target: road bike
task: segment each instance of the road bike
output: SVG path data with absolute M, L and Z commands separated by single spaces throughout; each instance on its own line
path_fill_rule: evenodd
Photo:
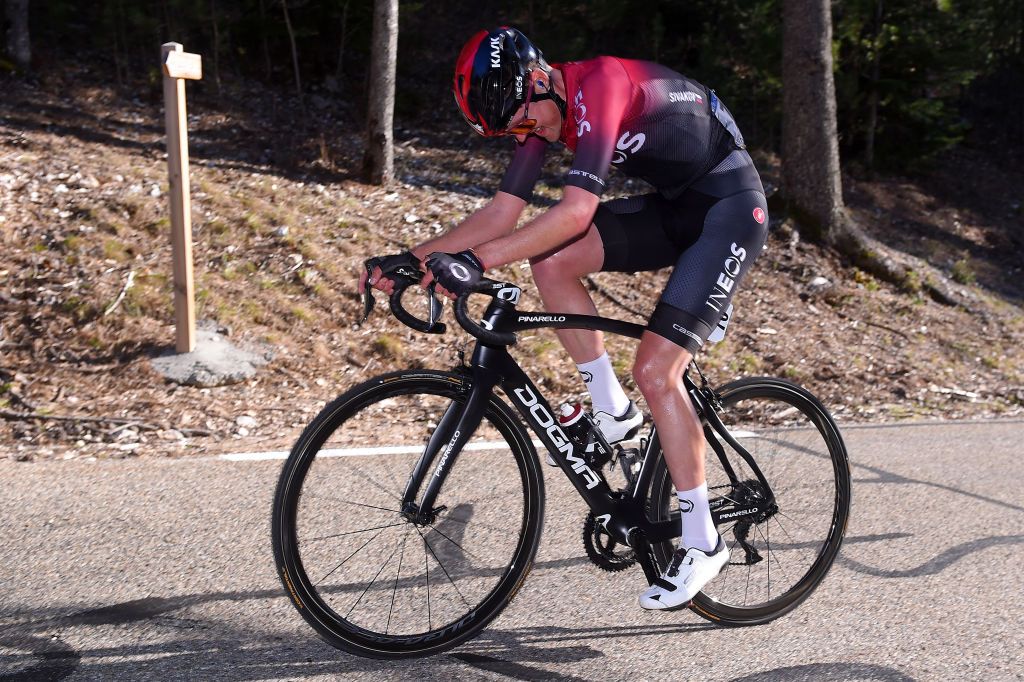
M 544 448 L 589 507 L 582 529 L 586 556 L 602 570 L 619 571 L 638 564 L 649 584 L 667 567 L 681 528 L 675 493 L 653 425 L 642 438 L 610 446 L 595 428 L 586 438 L 563 429 L 551 406 L 509 352 L 518 332 L 543 328 L 583 328 L 640 339 L 644 326 L 595 316 L 518 311 L 521 288 L 485 278 L 478 292 L 491 297 L 481 318 L 470 314 L 465 295 L 454 301 L 455 319 L 476 341 L 470 360 L 449 371 L 412 369 L 384 374 L 359 384 L 328 404 L 303 432 L 282 469 L 273 503 L 272 538 L 277 571 L 295 608 L 325 641 L 355 655 L 378 658 L 408 658 L 438 654 L 474 637 L 510 604 L 532 567 L 541 535 L 545 498 L 537 444 Z M 695 614 L 724 626 L 763 625 L 793 610 L 821 583 L 840 549 L 850 511 L 851 485 L 847 453 L 839 430 L 826 408 L 806 390 L 781 378 L 747 377 L 715 389 L 694 363 L 682 377 L 701 421 L 708 446 L 707 476 L 712 517 L 731 550 L 730 562 L 688 605 Z M 418 318 L 403 306 L 402 293 L 419 279 L 418 273 L 398 273 L 389 306 L 398 320 L 422 332 L 441 333 L 440 304 L 431 294 L 428 320 Z M 374 301 L 367 286 L 366 315 Z

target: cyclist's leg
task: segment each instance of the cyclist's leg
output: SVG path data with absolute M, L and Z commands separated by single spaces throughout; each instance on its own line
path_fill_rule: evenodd
M 682 385 L 682 370 L 706 340 L 727 308 L 744 275 L 760 252 L 766 236 L 767 219 L 764 194 L 751 188 L 719 199 L 707 210 L 699 237 L 679 258 L 648 326 L 649 330 L 639 348 L 633 375 L 649 404 L 659 432 L 671 476 L 678 490 L 688 490 L 703 483 L 704 443 L 700 427 Z M 665 426 L 659 421 L 659 414 L 664 414 Z
M 552 252 L 530 259 L 533 275 L 547 311 L 596 315 L 596 308 L 581 279 L 586 275 L 601 271 L 633 272 L 658 269 L 673 264 L 680 251 L 667 237 L 662 226 L 668 203 L 657 194 L 605 201 L 597 208 L 591 228 L 580 238 Z M 601 333 L 589 330 L 557 330 L 558 337 L 576 363 L 581 364 L 594 360 L 605 352 Z
M 596 315 L 596 308 L 582 281 L 582 277 L 599 270 L 604 256 L 604 251 L 598 231 L 592 225 L 581 237 L 553 251 L 530 259 L 531 270 L 546 311 L 556 313 Z M 601 333 L 592 330 L 561 329 L 555 331 L 562 344 L 576 363 L 580 364 L 594 360 L 605 352 Z
M 674 562 L 661 583 L 642 593 L 640 601 L 643 608 L 672 608 L 687 603 L 728 561 L 728 550 L 717 536 L 708 506 L 704 466 L 706 448 L 701 425 L 681 380 L 684 369 L 722 316 L 743 277 L 764 244 L 767 222 L 765 197 L 759 189 L 743 188 L 722 198 L 690 190 L 676 202 L 680 212 L 678 241 L 692 241 L 679 259 L 639 346 L 633 375 L 646 400 L 658 430 L 667 467 L 680 498 L 682 514 L 683 538 L 680 551 L 687 551 L 687 563 Z M 692 222 L 700 214 L 700 231 L 693 241 Z
M 690 490 L 704 483 L 704 464 L 705 444 L 701 427 L 693 406 L 685 392 L 682 381 L 683 372 L 693 357 L 693 352 L 649 330 L 644 332 L 634 363 L 633 376 L 647 403 L 655 424 L 672 480 L 678 490 Z

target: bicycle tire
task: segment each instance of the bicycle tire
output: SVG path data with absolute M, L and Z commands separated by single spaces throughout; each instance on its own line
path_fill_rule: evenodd
M 396 659 L 435 655 L 475 636 L 511 602 L 531 568 L 539 541 L 543 518 L 543 483 L 536 451 L 518 416 L 493 393 L 477 433 L 496 440 L 484 442 L 483 449 L 467 446 L 453 464 L 437 502 L 451 505 L 431 524 L 420 527 L 401 517 L 392 493 L 401 501 L 403 479 L 412 469 L 395 471 L 392 451 L 378 447 L 369 456 L 336 451 L 335 445 L 350 446 L 398 430 L 400 421 L 419 429 L 425 440 L 436 425 L 430 421 L 455 401 L 463 401 L 471 381 L 461 373 L 416 370 L 382 375 L 356 386 L 326 406 L 300 436 L 283 467 L 273 501 L 272 542 L 278 574 L 295 608 L 323 639 L 337 648 L 363 657 Z M 374 577 L 371 570 L 389 549 L 371 549 L 377 537 L 403 536 L 396 572 L 393 567 L 399 540 Z M 372 531 L 377 533 L 318 583 L 309 571 L 329 566 Z M 381 609 L 370 606 L 392 594 L 385 627 Z M 402 574 L 407 545 L 413 547 L 422 540 L 422 551 L 410 549 L 406 565 L 423 564 Z M 496 492 L 496 505 L 481 505 L 480 496 Z M 344 616 L 337 607 L 347 605 L 361 588 L 363 592 Z M 371 524 L 366 530 L 334 532 L 352 525 Z M 368 565 L 367 572 L 354 582 L 344 582 Z M 355 495 L 368 500 L 387 499 L 379 504 L 357 502 Z M 425 596 L 426 619 L 416 601 Z M 470 499 L 453 499 L 465 489 Z M 487 523 L 492 513 L 500 515 L 494 524 Z M 342 550 L 332 544 L 353 543 Z M 503 548 L 510 556 L 498 556 Z
M 728 627 L 764 624 L 788 613 L 809 597 L 826 576 L 840 549 L 850 513 L 851 487 L 848 455 L 839 430 L 825 407 L 807 390 L 780 378 L 752 377 L 729 383 L 720 390 L 721 410 L 716 410 L 730 432 L 753 456 L 776 497 L 778 511 L 744 529 L 741 521 L 720 523 L 719 530 L 730 547 L 730 562 L 691 602 L 690 609 L 703 618 Z M 661 451 L 651 485 L 649 515 L 661 520 L 676 508 L 676 496 Z M 742 494 L 743 489 L 731 484 L 714 450 L 709 446 L 706 462 L 710 501 Z M 721 443 L 739 478 L 753 482 L 752 472 L 727 443 Z M 666 541 L 653 548 L 662 571 L 667 565 L 675 543 Z M 755 563 L 735 537 L 740 532 L 762 560 Z M 772 571 L 783 573 L 784 588 L 772 595 Z M 754 592 L 764 594 L 764 601 L 749 600 L 754 573 Z M 782 541 L 772 545 L 771 531 L 782 532 Z M 814 518 L 808 512 L 821 508 Z M 810 499 L 822 492 L 820 500 Z

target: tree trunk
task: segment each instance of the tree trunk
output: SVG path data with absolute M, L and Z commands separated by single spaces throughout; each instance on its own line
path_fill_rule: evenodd
M 881 48 L 881 39 L 883 12 L 883 0 L 877 0 L 873 29 L 872 41 L 871 86 L 868 102 L 868 117 L 865 134 L 864 165 L 869 174 L 873 172 L 874 155 L 879 102 L 879 91 Z
M 287 0 L 282 0 L 282 6 L 286 28 L 289 37 L 294 73 L 297 94 L 300 104 L 303 105 L 302 94 L 302 90 L 299 65 L 294 33 L 288 9 Z
M 338 55 L 335 72 L 335 79 L 340 83 L 343 78 L 343 71 L 348 31 L 347 22 L 347 18 L 350 1 L 346 0 L 343 5 L 339 38 Z
M 267 22 L 265 10 L 264 0 L 259 0 L 260 31 L 265 70 L 265 79 L 269 81 L 272 75 L 272 66 L 267 35 Z
M 19 68 L 26 71 L 30 68 L 31 56 L 28 11 L 29 0 L 6 0 L 6 13 L 9 26 L 7 36 L 7 43 L 9 54 Z
M 210 13 L 213 35 L 213 64 L 214 80 L 218 96 L 222 94 L 221 82 L 219 65 L 220 43 L 220 33 L 218 19 L 217 9 L 215 0 L 210 0 Z
M 783 136 L 782 143 L 783 187 L 790 208 L 804 231 L 817 240 L 830 241 L 830 234 L 841 217 L 843 206 L 839 159 L 832 52 L 832 26 L 829 0 L 783 0 Z
M 938 270 L 917 258 L 895 251 L 864 233 L 847 212 L 843 200 L 839 160 L 832 50 L 832 28 L 830 0 L 783 0 L 783 70 L 782 181 L 786 206 L 804 235 L 832 246 L 852 264 L 888 281 L 912 290 L 924 290 L 938 302 L 972 308 L 971 296 L 963 289 L 958 289 Z
M 375 0 L 372 36 L 372 49 L 369 80 L 369 91 L 367 125 L 367 140 L 363 163 L 363 172 L 367 181 L 376 184 L 387 184 L 393 179 L 393 121 L 398 29 L 398 0 Z

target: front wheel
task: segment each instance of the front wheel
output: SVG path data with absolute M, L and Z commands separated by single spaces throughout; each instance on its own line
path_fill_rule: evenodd
M 754 625 L 768 622 L 793 610 L 823 581 L 840 548 L 850 511 L 851 487 L 848 456 L 839 431 L 826 409 L 807 391 L 787 381 L 770 378 L 751 378 L 732 382 L 720 390 L 721 408 L 717 413 L 734 439 L 751 454 L 775 496 L 775 502 L 753 519 L 721 520 L 717 528 L 731 550 L 730 562 L 693 600 L 690 609 L 704 618 L 725 625 Z M 724 451 L 724 459 L 708 444 L 706 473 L 711 509 L 749 505 L 763 498 L 763 487 L 745 461 L 726 443 L 717 437 Z M 649 513 L 653 520 L 665 519 L 676 510 L 676 494 L 663 459 L 660 455 L 652 482 Z M 667 565 L 674 547 L 671 541 L 658 544 L 654 550 L 662 569 Z
M 528 436 L 512 409 L 492 394 L 483 421 L 455 460 L 431 514 L 416 515 L 403 508 L 403 497 L 414 469 L 441 418 L 465 405 L 470 379 L 460 374 L 430 371 L 407 371 L 380 376 L 355 387 L 328 405 L 304 431 L 281 471 L 273 507 L 272 540 L 278 574 L 299 613 L 330 644 L 354 654 L 378 658 L 402 658 L 431 655 L 453 647 L 476 634 L 511 601 L 532 565 L 542 525 L 543 489 L 536 453 Z M 428 462 L 422 477 L 429 480 L 438 464 Z

